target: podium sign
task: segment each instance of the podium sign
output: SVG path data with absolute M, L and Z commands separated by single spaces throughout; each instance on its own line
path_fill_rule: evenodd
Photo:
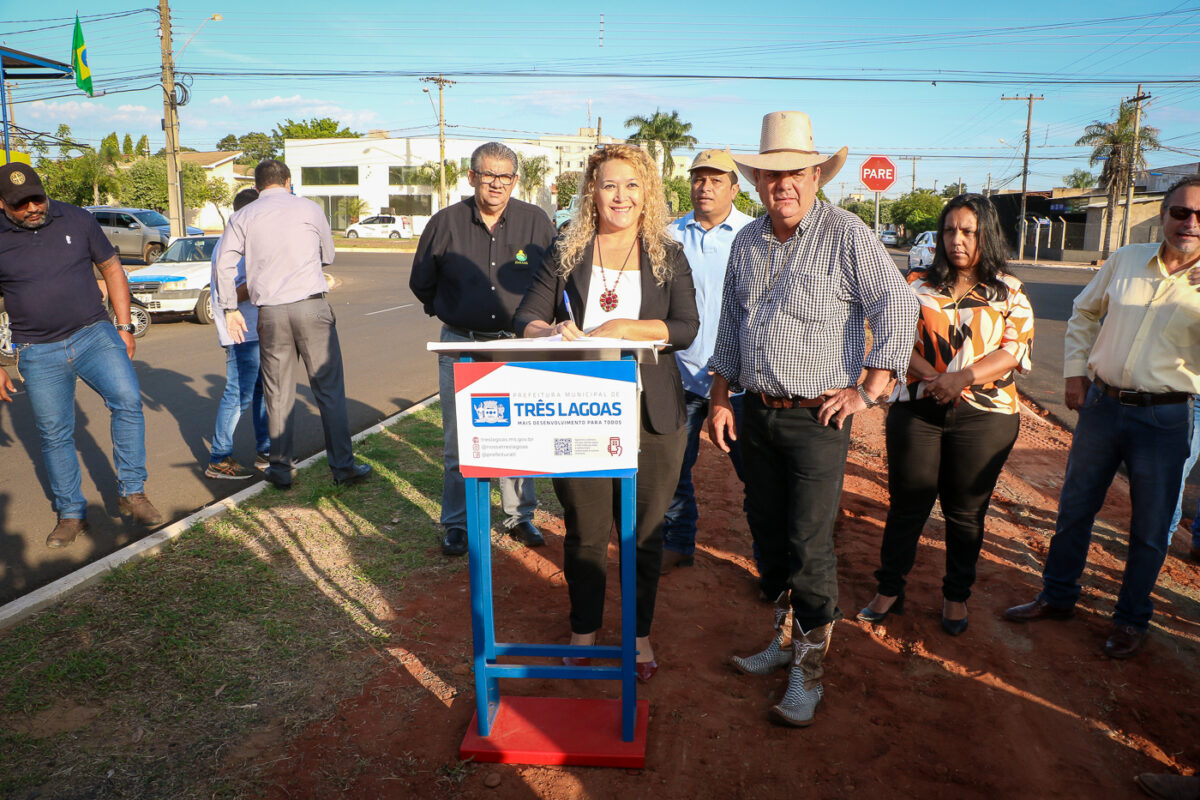
M 519 362 L 461 362 L 454 364 L 455 398 L 458 427 L 460 471 L 465 478 L 516 476 L 628 477 L 636 474 L 639 426 L 637 364 L 631 360 L 613 361 Z

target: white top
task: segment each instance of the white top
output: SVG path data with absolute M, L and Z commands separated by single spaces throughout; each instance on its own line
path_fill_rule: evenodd
M 641 271 L 626 269 L 623 273 L 614 269 L 604 269 L 597 264 L 593 264 L 591 280 L 582 324 L 577 321 L 577 325 L 586 332 L 591 330 L 612 319 L 631 319 L 635 320 L 639 318 L 641 298 Z M 610 311 L 603 310 L 600 305 L 600 298 L 605 290 L 605 279 L 609 288 L 615 291 L 618 297 L 618 305 Z

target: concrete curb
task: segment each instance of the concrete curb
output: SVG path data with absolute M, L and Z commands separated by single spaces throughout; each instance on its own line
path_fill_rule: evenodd
M 235 494 L 217 501 L 99 560 L 85 566 L 51 583 L 0 607 L 0 631 L 14 626 L 40 611 L 99 581 L 114 569 L 124 564 L 158 554 L 165 545 L 199 522 L 224 513 L 263 491 L 269 485 L 264 479 L 259 481 Z M 356 442 L 367 436 L 380 432 L 406 416 L 427 407 L 439 399 L 435 394 L 353 436 L 352 441 Z M 306 468 L 325 456 L 324 450 L 295 465 L 296 469 Z

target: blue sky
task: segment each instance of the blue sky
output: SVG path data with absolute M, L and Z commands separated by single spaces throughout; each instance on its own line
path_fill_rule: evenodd
M 644 3 L 618 2 L 575 13 L 558 2 L 345 3 L 180 0 L 172 3 L 175 51 L 196 34 L 178 59 L 177 71 L 192 75 L 189 103 L 181 109 L 181 142 L 197 149 L 212 149 L 223 134 L 268 131 L 283 118 L 335 117 L 356 130 L 387 129 L 396 135 L 436 133 L 436 114 L 416 75 L 443 72 L 458 82 L 446 92 L 447 135 L 485 138 L 575 131 L 600 117 L 606 134 L 623 135 L 627 116 L 677 109 L 703 145 L 755 151 L 763 113 L 792 108 L 812 115 L 817 147 L 826 152 L 848 144 L 852 156 L 826 193 L 859 192 L 858 167 L 870 153 L 920 158 L 898 161 L 900 178 L 890 195 L 909 190 L 914 164 L 917 186 L 942 186 L 961 177 L 973 191 L 986 186 L 1019 188 L 1027 103 L 1001 100 L 1001 96 L 1042 95 L 1033 107 L 1031 189 L 1050 188 L 1075 167 L 1086 167 L 1086 150 L 1073 145 L 1088 122 L 1113 118 L 1118 102 L 1147 80 L 1146 123 L 1159 128 L 1162 142 L 1178 151 L 1149 153 L 1151 167 L 1200 161 L 1200 84 L 1169 83 L 1196 78 L 1200 54 L 1200 0 L 1139 5 L 1113 2 L 1013 2 L 998 4 L 858 2 L 842 17 L 830 17 L 828 3 L 759 4 L 754 16 L 729 17 L 736 4 L 698 2 L 673 15 Z M 90 100 L 68 83 L 28 82 L 14 87 L 16 124 L 48 132 L 67 122 L 78 140 L 96 143 L 109 131 L 149 134 L 154 150 L 162 144 L 157 14 L 116 5 L 82 17 L 96 87 L 109 93 Z M 11 47 L 67 61 L 76 5 L 45 0 L 24 6 L 25 18 L 0 22 L 0 41 Z M 325 77 L 303 75 L 307 70 L 344 73 Z M 747 76 L 799 78 L 791 80 L 748 80 Z M 214 12 L 224 19 L 200 25 Z M 916 13 L 896 17 L 897 7 Z

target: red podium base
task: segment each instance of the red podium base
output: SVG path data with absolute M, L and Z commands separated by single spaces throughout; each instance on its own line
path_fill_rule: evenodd
M 623 742 L 621 736 L 621 700 L 529 697 L 502 697 L 489 737 L 479 736 L 477 715 L 473 717 L 460 748 L 460 758 L 472 758 L 478 762 L 550 765 L 575 765 L 644 768 L 648 719 L 648 700 L 638 700 L 633 742 Z

